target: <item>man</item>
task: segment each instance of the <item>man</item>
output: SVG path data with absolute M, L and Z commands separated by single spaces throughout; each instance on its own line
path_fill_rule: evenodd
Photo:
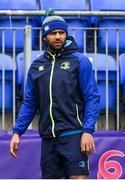
M 39 127 L 39 133 L 42 138 L 41 161 L 42 177 L 46 179 L 55 179 L 64 178 L 68 176 L 73 179 L 87 179 L 89 174 L 88 161 L 88 156 L 91 152 L 95 152 L 95 148 L 93 136 L 96 121 L 99 115 L 99 100 L 100 98 L 97 90 L 97 86 L 94 78 L 91 64 L 87 58 L 78 52 L 77 46 L 73 38 L 68 36 L 68 28 L 66 23 L 62 17 L 58 16 L 47 16 L 43 22 L 42 27 L 42 36 L 47 46 L 44 54 L 39 57 L 32 63 L 28 73 L 25 96 L 14 128 L 13 129 L 14 134 L 10 143 L 10 151 L 11 155 L 17 158 L 17 151 L 19 147 L 20 139 L 20 135 L 22 135 L 28 127 L 32 120 L 38 108 L 40 112 Z

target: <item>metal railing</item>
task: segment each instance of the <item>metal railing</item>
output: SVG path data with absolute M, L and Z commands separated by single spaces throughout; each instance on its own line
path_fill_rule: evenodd
M 82 16 L 125 16 L 125 11 L 63 11 L 59 10 L 61 11 L 56 10 L 55 13 L 56 15 L 67 16 L 79 16 L 77 17 Z M 35 11 L 27 10 L 28 11 L 24 10 L 0 10 L 0 15 L 5 16 L 20 16 L 18 15 L 25 16 L 38 16 L 45 15 L 45 11 L 43 10 L 33 10 Z
M 99 53 L 104 53 L 106 56 L 105 76 L 106 102 L 106 106 L 105 110 L 100 117 L 100 121 L 98 121 L 97 125 L 97 129 L 113 129 L 117 130 L 121 129 L 120 126 L 120 121 L 123 121 L 124 115 L 123 111 L 123 118 L 120 117 L 120 86 L 119 77 L 120 79 L 119 70 L 119 57 L 120 53 L 119 48 L 119 31 L 121 30 L 125 31 L 125 28 L 116 27 L 112 28 L 106 27 L 107 28 L 91 27 L 86 27 L 80 28 L 72 27 L 72 35 L 75 36 L 75 31 L 83 30 L 83 48 L 79 50 L 85 54 L 85 55 L 93 52 L 95 55 L 94 68 L 95 78 L 98 83 L 98 78 L 97 55 Z M 26 75 L 32 60 L 32 31 L 36 28 L 39 32 L 39 37 L 37 37 L 38 43 L 37 50 L 42 50 L 42 43 L 41 38 L 42 40 L 41 28 L 39 27 L 34 28 L 29 25 L 24 26 L 26 27 L 0 27 L 0 32 L 2 32 L 2 47 L 1 51 L 2 55 L 2 76 L 1 81 L 2 103 L 0 125 L 1 129 L 5 130 L 13 127 L 11 126 L 14 125 L 15 121 L 18 111 L 17 105 L 19 100 L 18 95 L 18 86 L 16 78 L 16 72 L 18 71 L 17 66 L 17 56 L 18 52 L 16 46 L 16 40 L 17 36 L 16 33 L 20 28 L 24 33 L 24 48 L 20 50 L 24 52 L 24 64 L 25 62 L 24 69 L 24 85 L 26 80 Z M 108 100 L 110 95 L 109 92 L 109 84 L 108 55 L 112 55 L 115 59 L 116 65 L 116 108 L 114 112 L 109 112 L 109 104 Z M 9 54 L 13 60 L 12 77 L 13 101 L 12 109 L 9 114 L 9 116 L 5 108 L 6 98 L 6 88 L 5 90 L 6 82 L 6 74 L 5 63 L 6 63 L 4 58 L 5 54 Z M 88 11 L 55 11 L 55 14 L 69 16 L 75 15 L 80 17 L 81 16 L 125 16 L 125 11 L 93 11 L 92 12 Z M 46 11 L 10 11 L 0 11 L 0 15 L 13 16 L 17 16 L 21 15 L 28 16 L 32 16 L 30 15 L 37 16 L 44 15 Z M 116 32 L 116 48 L 113 52 L 109 50 L 108 44 L 109 42 L 109 31 L 111 30 Z M 99 49 L 98 44 L 99 38 L 97 33 L 101 30 L 105 30 L 105 47 L 103 50 Z M 12 49 L 8 51 L 5 45 L 5 35 L 6 31 L 12 31 Z M 34 127 L 37 127 L 36 123 Z M 109 117 L 113 115 L 113 117 Z

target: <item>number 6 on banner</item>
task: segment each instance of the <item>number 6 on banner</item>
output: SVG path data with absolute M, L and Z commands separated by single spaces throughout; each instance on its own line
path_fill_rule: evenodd
M 124 153 L 120 151 L 116 150 L 111 150 L 106 152 L 101 156 L 101 157 L 99 161 L 98 168 L 99 166 L 99 170 L 97 176 L 98 179 L 118 179 L 122 174 L 122 168 L 120 164 L 121 163 L 119 163 L 116 161 L 112 160 L 108 160 L 109 158 L 113 156 L 117 156 L 124 157 Z M 113 172 L 109 172 L 109 169 L 113 169 L 114 170 Z

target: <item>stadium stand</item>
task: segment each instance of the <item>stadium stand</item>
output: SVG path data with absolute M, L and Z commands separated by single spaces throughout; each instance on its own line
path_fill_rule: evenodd
M 13 60 L 9 55 L 1 54 L 0 55 L 0 110 L 1 112 L 2 108 L 3 101 L 5 105 L 5 111 L 9 111 L 12 110 L 13 106 Z M 5 97 L 3 97 L 3 83 L 5 86 L 4 91 Z M 5 78 L 3 80 L 3 73 L 5 74 Z M 5 100 L 5 103 L 4 101 Z
M 125 17 L 117 16 L 118 17 L 109 16 L 111 17 L 104 16 L 99 17 L 95 16 L 91 17 L 87 16 L 69 16 L 65 15 L 64 17 L 67 22 L 69 26 L 69 34 L 74 36 L 80 50 L 81 51 L 85 50 L 85 42 L 86 44 L 86 52 L 94 52 L 93 49 L 97 52 L 101 53 L 105 51 L 106 43 L 106 31 L 101 29 L 97 30 L 97 37 L 92 36 L 92 38 L 88 39 L 90 35 L 95 35 L 93 29 L 91 31 L 91 27 L 100 28 L 108 28 L 113 27 L 115 30 L 108 30 L 108 51 L 113 50 L 113 56 L 116 57 L 116 51 L 117 53 L 116 44 L 116 29 L 124 27 L 125 27 Z M 125 4 L 123 0 L 84 0 L 75 1 L 73 0 L 67 0 L 66 2 L 62 0 L 4 0 L 0 0 L 0 10 L 29 10 L 33 11 L 38 9 L 43 10 L 50 8 L 57 10 L 64 11 L 89 11 L 87 10 L 96 11 L 106 11 L 125 10 Z M 105 111 L 106 107 L 106 97 L 108 97 L 108 105 L 109 111 L 116 111 L 116 98 L 119 100 L 119 96 L 118 99 L 116 93 L 116 77 L 118 73 L 116 71 L 116 63 L 113 57 L 108 55 L 102 54 L 87 53 L 86 55 L 92 63 L 94 73 L 95 71 L 95 64 L 97 60 L 97 81 L 99 89 L 101 96 L 101 101 L 100 106 L 102 111 Z M 0 18 L 0 50 L 2 50 L 2 28 L 7 27 L 5 31 L 5 52 L 13 57 L 13 48 L 12 50 L 13 42 L 13 28 L 24 28 L 24 26 L 28 24 L 35 28 L 41 26 L 41 16 L 13 16 L 8 16 L 2 15 Z M 17 62 L 16 75 L 17 90 L 16 93 L 16 102 L 17 104 L 18 96 L 23 97 L 24 85 L 24 48 L 24 30 L 18 29 L 16 32 L 16 52 L 15 54 Z M 12 77 L 12 66 L 9 70 L 9 65 L 12 60 L 9 56 L 4 55 L 5 67 L 5 110 L 12 110 L 12 98 L 13 94 Z M 39 44 L 40 38 L 38 34 L 38 31 L 33 29 L 32 36 L 33 50 L 43 49 L 43 43 Z M 123 88 L 123 96 L 125 96 L 124 63 L 124 53 L 120 57 L 120 82 Z M 125 45 L 124 38 L 125 34 L 123 30 L 119 30 L 119 49 L 124 51 Z M 0 85 L 0 110 L 2 107 L 2 81 L 2 62 L 0 62 L 0 78 L 1 76 Z M 41 52 L 39 51 L 32 51 L 32 60 Z M 93 34 L 89 34 L 87 29 L 85 37 L 85 28 L 90 28 L 91 33 Z M 108 68 L 108 79 L 106 79 L 106 65 Z M 95 38 L 97 38 L 98 43 L 96 48 Z M 108 81 L 108 94 L 106 94 L 107 83 Z M 114 122 L 114 117 L 107 117 Z M 99 123 L 101 124 L 100 129 L 104 129 L 103 124 Z M 5 60 L 9 57 L 11 60 Z M 111 54 L 109 51 L 107 54 Z M 104 121 L 105 119 L 105 113 L 104 115 Z M 22 101 L 22 98 L 19 99 Z M 120 122 L 120 118 L 118 121 Z
M 116 39 L 117 35 L 117 31 L 119 34 L 119 49 L 120 51 L 124 50 L 125 46 L 125 41 L 123 41 L 123 37 L 125 36 L 125 30 L 116 30 L 119 28 L 125 28 L 125 17 L 108 16 L 105 16 L 101 17 L 92 17 L 92 22 L 95 26 L 96 27 L 108 29 L 106 28 L 117 28 L 113 30 L 113 29 L 108 30 L 108 46 L 109 50 L 114 51 L 116 50 L 117 46 L 117 41 Z M 105 1 L 107 0 L 101 0 L 101 3 L 100 0 L 90 0 L 91 11 L 124 11 L 125 9 L 125 2 L 122 0 L 111 0 Z M 102 29 L 99 29 L 98 32 L 98 48 L 101 49 L 105 49 L 106 45 L 106 30 Z
M 22 96 L 24 91 L 24 52 L 22 52 L 18 54 L 16 59 L 17 65 L 17 83 L 19 87 L 20 85 L 19 91 L 20 92 L 18 92 L 20 96 Z M 31 60 L 32 62 L 35 58 L 36 60 L 36 57 L 40 56 L 43 52 L 43 51 L 36 50 L 32 50 L 32 60 Z
M 13 0 L 9 1 L 11 0 L 1 0 L 0 3 L 0 10 L 8 10 L 6 9 L 10 10 L 8 9 L 15 10 L 20 10 L 18 9 L 26 10 L 30 9 L 31 10 L 37 10 L 35 9 L 39 8 L 37 4 L 36 5 L 36 0 L 28 1 L 30 0 L 20 0 L 22 1 Z
M 108 107 L 109 111 L 114 111 L 116 108 L 116 64 L 115 60 L 112 56 L 108 55 L 102 54 L 86 53 L 85 55 L 87 56 L 92 64 L 93 70 L 95 72 L 97 70 L 97 83 L 99 92 L 101 96 L 100 105 L 101 112 L 106 110 L 106 67 L 107 65 L 108 75 Z M 96 68 L 97 66 L 97 69 Z
M 56 10 L 70 10 L 68 11 L 75 10 L 88 10 L 88 1 L 86 0 L 81 0 L 77 1 L 67 0 L 66 3 L 62 0 L 58 1 L 59 0 L 53 0 L 53 4 L 51 0 L 40 0 L 41 8 L 41 9 L 45 9 L 52 8 Z
M 85 17 L 78 15 L 80 16 L 63 16 L 67 22 L 69 27 L 69 35 L 73 35 L 77 43 L 80 50 L 82 51 L 84 47 L 84 42 L 85 40 L 86 46 L 88 43 L 86 42 L 86 38 L 84 39 L 84 35 L 83 34 L 85 30 L 82 29 L 86 27 L 89 27 L 90 23 L 91 22 L 89 17 Z M 41 8 L 41 10 L 45 10 L 49 8 L 56 10 L 70 11 L 77 10 L 75 11 L 82 10 L 84 11 L 89 10 L 89 4 L 87 0 L 81 0 L 77 1 L 67 0 L 66 3 L 62 0 L 58 1 L 59 0 L 53 0 L 53 2 L 50 0 L 40 0 Z M 88 36 L 88 32 L 86 32 L 86 36 Z M 74 30 L 71 30 L 72 29 Z
M 122 53 L 119 58 L 120 68 L 120 83 L 123 87 L 123 91 L 122 95 L 125 100 L 125 53 Z
M 0 28 L 4 28 L 3 29 L 6 27 L 12 28 L 17 27 L 19 28 L 16 30 L 16 49 L 23 49 L 24 45 L 24 28 L 26 24 L 30 25 L 34 28 L 35 27 L 39 27 L 40 25 L 39 18 L 36 16 L 32 17 L 34 16 L 25 17 L 27 16 L 1 16 L 0 19 Z M 19 1 L 15 0 L 1 0 L 0 3 L 0 10 L 34 10 L 38 9 L 36 2 L 36 0 L 28 1 L 30 0 L 23 0 Z M 12 49 L 13 45 L 13 30 L 7 29 L 5 31 L 5 47 L 8 49 Z M 36 29 L 32 29 L 32 35 L 33 49 L 37 47 L 38 42 L 37 41 L 38 32 Z M 0 31 L 0 42 L 3 42 L 2 41 L 2 31 Z M 2 44 L 0 43 L 0 49 L 2 48 Z M 22 28 L 22 29 L 18 29 L 20 28 Z

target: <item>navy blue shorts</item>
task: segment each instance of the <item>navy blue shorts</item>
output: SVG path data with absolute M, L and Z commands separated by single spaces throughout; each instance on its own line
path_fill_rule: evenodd
M 84 154 L 81 152 L 80 147 L 81 134 L 74 134 L 72 135 L 71 135 L 60 137 L 53 139 L 42 140 L 41 157 L 41 162 L 42 178 L 45 179 L 57 179 L 62 177 L 69 178 L 70 176 L 77 175 L 89 175 L 88 164 L 88 157 Z

